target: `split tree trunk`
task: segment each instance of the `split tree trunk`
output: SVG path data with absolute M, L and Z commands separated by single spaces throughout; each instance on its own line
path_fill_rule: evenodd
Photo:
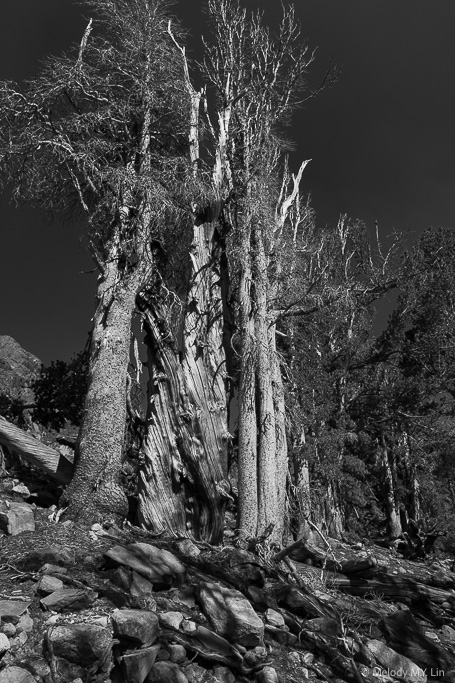
M 228 438 L 225 375 L 225 358 L 222 344 L 223 332 L 222 308 L 218 267 L 219 257 L 214 239 L 214 224 L 194 225 L 193 241 L 190 249 L 191 277 L 185 307 L 181 351 L 172 332 L 166 324 L 166 312 L 152 305 L 145 313 L 145 325 L 149 349 L 150 397 L 146 436 L 143 446 L 143 468 L 140 480 L 139 509 L 139 523 L 157 531 L 165 528 L 181 535 L 186 535 L 213 543 L 221 542 L 224 523 L 224 510 L 230 486 L 227 477 L 227 460 Z

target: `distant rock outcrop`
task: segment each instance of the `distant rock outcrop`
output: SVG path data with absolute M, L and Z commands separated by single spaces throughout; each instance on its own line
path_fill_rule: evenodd
M 18 399 L 26 403 L 32 403 L 34 399 L 33 393 L 31 389 L 31 383 L 38 375 L 40 371 L 42 363 L 37 357 L 23 349 L 15 339 L 7 335 L 0 335 L 0 393 L 6 394 L 9 398 Z

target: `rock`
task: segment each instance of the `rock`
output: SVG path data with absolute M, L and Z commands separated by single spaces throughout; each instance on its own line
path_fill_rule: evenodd
M 9 638 L 13 637 L 17 634 L 16 633 L 17 630 L 15 625 L 11 623 L 7 622 L 6 623 L 2 625 L 1 629 L 2 633 L 6 635 Z
M 16 484 L 12 489 L 12 492 L 21 495 L 25 497 L 29 497 L 30 496 L 30 492 L 27 486 L 25 485 L 21 482 L 18 483 L 20 484 Z
M 135 571 L 133 571 L 131 575 L 131 583 L 129 589 L 130 594 L 136 597 L 146 595 L 151 596 L 154 590 L 153 585 L 150 581 Z
M 179 630 L 181 624 L 183 620 L 183 616 L 182 613 L 175 611 L 168 611 L 159 613 L 159 621 L 161 626 L 175 630 Z
M 213 673 L 216 679 L 222 683 L 234 683 L 236 679 L 234 674 L 226 667 L 222 666 L 218 666 L 213 668 Z
M 168 649 L 170 656 L 170 661 L 179 664 L 181 664 L 186 661 L 187 657 L 187 653 L 186 652 L 185 647 L 179 644 L 169 644 Z
M 195 557 L 199 556 L 201 551 L 197 547 L 190 539 L 183 539 L 178 542 L 177 546 L 180 553 L 187 556 L 191 557 Z
M 278 675 L 276 671 L 273 667 L 269 666 L 265 666 L 258 675 L 257 679 L 258 683 L 278 683 Z
M 189 586 L 185 586 L 179 589 L 176 595 L 176 599 L 181 603 L 185 605 L 191 609 L 196 606 L 195 596 L 193 588 Z
M 37 594 L 45 596 L 50 594 L 57 590 L 61 590 L 64 586 L 63 581 L 54 576 L 50 575 L 43 575 L 36 585 L 36 590 Z
M 28 633 L 33 631 L 34 625 L 33 620 L 26 611 L 20 618 L 16 626 L 17 632 L 21 632 L 23 631 Z
M 186 568 L 173 554 L 168 551 L 159 549 L 149 544 L 138 542 L 125 546 L 116 546 L 112 548 L 105 553 L 105 557 L 113 563 L 130 567 L 148 580 L 156 587 L 169 587 L 173 585 L 180 585 L 184 582 L 186 575 Z
M 13 502 L 5 501 L 0 503 L 0 529 L 9 535 L 14 536 L 23 532 L 35 530 L 35 519 L 33 507 L 24 502 Z
M 34 675 L 39 677 L 44 678 L 50 675 L 51 671 L 49 666 L 44 657 L 38 656 L 34 656 L 27 660 L 27 665 L 30 670 Z
M 197 629 L 197 624 L 192 620 L 184 619 L 181 625 L 181 629 L 186 633 L 190 633 L 188 634 L 194 633 Z
M 159 624 L 158 617 L 153 611 L 137 610 L 115 610 L 112 615 L 113 631 L 116 638 L 129 640 L 142 646 L 149 646 L 156 641 L 159 630 Z
M 129 592 L 131 586 L 132 580 L 132 574 L 131 570 L 125 567 L 122 566 L 118 567 L 110 573 L 110 579 L 115 585 L 119 587 L 123 590 Z
M 155 663 L 146 679 L 146 683 L 189 683 L 188 679 L 177 664 L 166 661 L 162 661 Z
M 5 633 L 0 633 L 0 656 L 7 652 L 11 647 L 11 645 L 10 641 L 8 637 Z
M 26 403 L 30 403 L 34 402 L 34 396 L 31 386 L 33 380 L 37 378 L 40 372 L 42 365 L 40 360 L 32 354 L 24 350 L 16 340 L 9 336 L 5 335 L 0 335 L 0 385 L 2 393 L 7 394 L 10 398 L 20 400 Z
M 369 640 L 366 643 L 368 649 L 372 654 L 380 666 L 374 669 L 377 675 L 385 675 L 400 679 L 423 683 L 426 683 L 427 679 L 426 673 L 412 661 L 406 657 L 398 653 L 379 640 Z
M 44 609 L 58 612 L 65 611 L 75 611 L 85 609 L 91 606 L 96 599 L 97 594 L 90 589 L 76 589 L 62 588 L 41 599 L 40 604 Z
M 251 650 L 246 653 L 244 659 L 244 665 L 249 668 L 254 668 L 265 662 L 267 658 L 267 650 L 262 646 L 257 646 Z
M 442 635 L 442 639 L 446 641 L 446 642 L 455 643 L 455 630 L 451 627 L 447 625 L 443 625 L 441 631 Z
M 12 665 L 13 666 L 8 666 L 0 672 L 0 683 L 36 683 L 35 677 L 27 670 L 21 667 L 16 666 Z
M 8 622 L 16 624 L 20 621 L 21 616 L 25 614 L 27 610 L 31 603 L 17 600 L 0 600 L 0 622 Z
M 266 621 L 273 626 L 277 627 L 281 627 L 285 626 L 285 621 L 282 614 L 270 608 L 266 610 L 265 615 Z
M 267 597 L 265 593 L 262 589 L 254 585 L 250 585 L 252 586 L 248 586 L 246 592 L 248 597 L 256 606 L 260 610 L 265 610 L 268 605 Z
M 111 664 L 111 658 L 112 638 L 109 630 L 93 624 L 83 623 L 79 624 L 69 624 L 54 626 L 49 628 L 46 635 L 46 645 L 53 662 L 53 666 L 58 668 L 61 659 L 68 663 L 83 667 L 92 672 L 108 672 Z
M 143 683 L 155 663 L 158 652 L 161 646 L 158 644 L 131 653 L 125 654 L 121 659 L 121 663 L 125 676 L 126 681 L 129 683 Z
M 238 643 L 246 647 L 253 647 L 263 642 L 264 626 L 261 620 L 245 597 L 237 589 L 226 588 L 217 583 L 201 583 L 198 589 L 197 595 L 201 608 L 215 632 L 224 637 L 231 643 Z
M 32 570 L 37 570 L 41 568 L 46 564 L 63 565 L 74 565 L 76 562 L 74 549 L 72 549 L 57 545 L 53 545 L 32 551 L 23 558 L 23 564 L 25 568 Z

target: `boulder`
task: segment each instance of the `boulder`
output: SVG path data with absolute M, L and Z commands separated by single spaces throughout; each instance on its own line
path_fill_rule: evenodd
M 19 400 L 25 403 L 32 403 L 34 400 L 34 396 L 31 386 L 33 380 L 37 378 L 40 372 L 42 365 L 41 361 L 34 355 L 24 350 L 14 338 L 6 335 L 0 335 L 0 393 L 6 394 L 9 398 Z
M 189 683 L 188 679 L 177 664 L 167 661 L 162 661 L 155 663 L 146 679 L 146 683 Z
M 66 668 L 65 663 L 73 664 L 91 672 L 109 672 L 111 665 L 112 636 L 108 629 L 93 624 L 81 623 L 52 626 L 48 629 L 46 636 L 46 646 L 51 658 L 51 669 L 62 671 L 61 660 L 64 660 L 62 668 Z M 73 670 L 70 666 L 69 670 Z
M 416 664 L 405 656 L 398 653 L 379 640 L 370 640 L 365 643 L 368 649 L 380 666 L 374 669 L 375 674 L 379 676 L 381 675 L 399 679 L 408 680 L 415 683 L 426 683 L 427 679 L 426 673 Z
M 161 646 L 158 644 L 151 647 L 144 648 L 124 655 L 120 660 L 125 676 L 125 680 L 129 683 L 143 683 L 155 663 L 158 652 Z
M 246 647 L 254 647 L 263 643 L 264 626 L 249 602 L 240 592 L 234 589 L 224 587 L 217 583 L 201 583 L 198 589 L 197 596 L 204 614 L 215 632 L 225 638 L 232 643 L 238 643 Z
M 150 646 L 156 639 L 159 632 L 159 625 L 158 616 L 153 612 L 144 610 L 126 609 L 124 610 L 115 610 L 112 615 L 112 620 L 114 636 L 120 640 L 125 639 L 142 646 Z
M 75 557 L 75 553 L 73 549 L 64 547 L 59 545 L 52 545 L 29 552 L 24 558 L 23 563 L 24 567 L 31 570 L 37 570 L 42 569 L 43 565 L 50 564 L 61 566 L 70 565 L 74 565 L 76 561 Z
M 153 584 L 155 588 L 161 588 L 183 584 L 186 576 L 186 568 L 171 552 L 157 548 L 147 543 L 138 542 L 123 546 L 115 546 L 105 553 L 106 559 L 118 565 L 130 567 Z
M 48 595 L 58 590 L 63 589 L 64 585 L 62 580 L 54 576 L 50 575 L 43 575 L 36 585 L 36 590 L 37 594 L 44 596 Z
M 51 610 L 56 612 L 82 610 L 91 606 L 96 599 L 97 594 L 90 589 L 78 589 L 62 588 L 41 599 L 40 603 L 43 608 L 47 610 Z
M 19 622 L 21 617 L 27 612 L 27 610 L 31 603 L 17 600 L 0 600 L 0 622 L 9 622 L 15 624 Z
M 36 683 L 35 677 L 27 670 L 21 667 L 15 666 L 8 666 L 0 672 L 0 683 Z
M 20 502 L 4 501 L 0 503 L 0 529 L 9 535 L 13 536 L 26 531 L 35 531 L 35 517 L 33 508 L 25 502 Z

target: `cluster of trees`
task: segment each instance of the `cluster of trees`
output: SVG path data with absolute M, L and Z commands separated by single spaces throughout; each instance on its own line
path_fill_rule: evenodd
M 54 213 L 81 211 L 88 221 L 87 243 L 98 270 L 97 302 L 87 363 L 88 381 L 83 411 L 59 414 L 80 423 L 74 474 L 63 498 L 67 516 L 88 522 L 126 517 L 128 500 L 119 480 L 130 431 L 140 435 L 138 470 L 138 522 L 145 527 L 220 542 L 226 503 L 236 499 L 240 542 L 263 535 L 280 544 L 287 533 L 302 533 L 310 520 L 325 524 L 331 533 L 339 534 L 356 520 L 376 522 L 385 515 L 391 533 L 397 535 L 409 517 L 433 514 L 431 497 L 422 495 L 434 472 L 450 484 L 451 372 L 450 236 L 442 231 L 426 232 L 409 255 L 395 241 L 385 254 L 362 223 L 342 217 L 334 229 L 317 229 L 314 212 L 299 188 L 307 161 L 293 174 L 288 163 L 286 133 L 293 111 L 337 78 L 332 68 L 318 89 L 309 88 L 306 77 L 314 56 L 302 39 L 292 8 L 285 8 L 277 33 L 270 32 L 260 13 L 248 13 L 234 0 L 207 0 L 208 35 L 201 64 L 190 65 L 185 54 L 183 35 L 164 0 L 85 0 L 93 14 L 79 46 L 66 56 L 50 59 L 39 76 L 22 91 L 15 83 L 0 83 L 0 166 L 16 200 L 32 202 Z M 374 302 L 396 287 L 401 294 L 387 329 L 379 338 L 374 334 Z M 54 366 L 55 377 L 67 370 Z

